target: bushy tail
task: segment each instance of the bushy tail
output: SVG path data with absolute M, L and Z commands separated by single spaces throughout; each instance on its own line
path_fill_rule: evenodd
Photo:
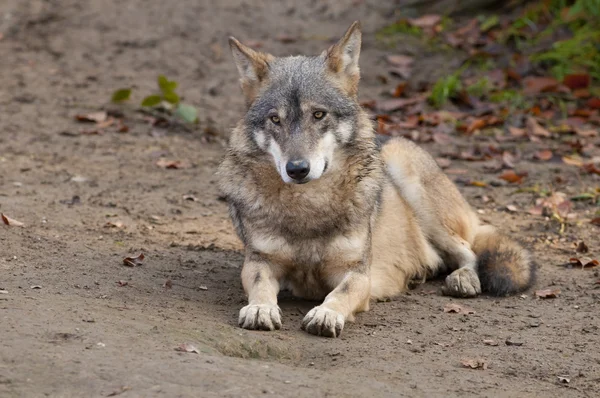
M 507 236 L 501 234 L 491 226 L 485 225 L 478 228 L 472 248 L 477 256 L 477 267 L 483 293 L 498 296 L 503 296 L 517 293 L 530 287 L 534 283 L 536 267 L 532 260 L 529 252 L 518 243 Z

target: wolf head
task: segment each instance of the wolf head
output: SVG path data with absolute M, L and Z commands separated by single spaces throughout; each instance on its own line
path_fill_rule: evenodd
M 284 182 L 302 184 L 319 178 L 326 172 L 336 167 L 335 160 L 338 151 L 354 139 L 360 110 L 357 98 L 359 67 L 358 63 L 361 43 L 360 23 L 354 22 L 339 42 L 315 57 L 295 56 L 282 58 L 253 50 L 231 36 L 230 44 L 235 62 L 241 77 L 241 84 L 248 108 L 245 120 L 246 131 L 257 150 L 269 154 L 276 168 Z

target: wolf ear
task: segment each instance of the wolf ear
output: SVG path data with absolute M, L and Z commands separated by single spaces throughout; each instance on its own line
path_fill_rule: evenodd
M 328 49 L 325 53 L 327 65 L 330 70 L 341 78 L 347 91 L 352 95 L 356 95 L 358 90 L 358 82 L 360 77 L 359 62 L 359 58 L 361 46 L 361 29 L 359 21 L 355 21 L 348 29 L 340 41 Z
M 258 52 L 244 45 L 233 37 L 229 37 L 229 42 L 233 57 L 239 73 L 242 89 L 246 97 L 247 104 L 251 104 L 256 96 L 261 85 L 267 78 L 269 67 L 269 63 L 274 57 L 269 54 Z

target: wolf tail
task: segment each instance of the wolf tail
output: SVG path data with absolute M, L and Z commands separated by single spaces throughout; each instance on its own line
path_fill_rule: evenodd
M 494 227 L 488 225 L 479 226 L 472 246 L 472 248 L 477 256 L 477 270 L 483 292 L 496 296 L 503 296 L 517 293 L 530 287 L 535 279 L 536 265 L 532 260 L 529 252 L 518 243 L 507 236 L 499 233 Z

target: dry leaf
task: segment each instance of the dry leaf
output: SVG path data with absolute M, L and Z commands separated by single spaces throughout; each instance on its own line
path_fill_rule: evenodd
M 119 287 L 122 287 L 127 286 L 130 284 L 126 281 L 120 280 L 116 282 Z
M 123 261 L 124 265 L 132 267 L 139 266 L 141 266 L 143 261 L 145 257 L 143 253 L 141 253 L 136 257 L 127 257 L 123 259 Z
M 581 241 L 577 246 L 576 248 L 576 252 L 581 253 L 585 253 L 589 252 L 589 248 L 588 247 L 585 243 L 586 242 Z
M 424 15 L 418 18 L 412 18 L 408 19 L 408 23 L 413 26 L 425 29 L 430 29 L 432 28 L 441 22 L 441 15 L 429 14 L 428 15 Z
M 476 181 L 469 181 L 468 185 L 479 187 L 487 187 L 487 183 L 483 181 L 479 181 L 475 180 Z
M 163 285 L 164 288 L 167 289 L 171 289 L 172 287 L 172 281 L 171 279 L 167 279 Z
M 553 158 L 553 154 L 551 150 L 542 150 L 537 152 L 534 155 L 535 158 L 543 161 L 547 161 Z
M 190 353 L 194 353 L 199 354 L 200 352 L 195 346 L 189 343 L 184 343 L 179 346 L 175 348 L 175 351 L 185 352 Z
M 79 114 L 75 115 L 75 119 L 78 121 L 83 122 L 90 122 L 101 123 L 107 120 L 108 115 L 107 112 L 103 111 L 98 111 L 100 112 L 95 112 L 87 114 Z
M 410 98 L 397 98 L 380 101 L 375 104 L 375 107 L 385 113 L 390 112 L 401 109 L 410 105 L 416 104 L 425 100 L 425 96 L 417 96 Z
M 485 119 L 474 119 L 468 126 L 466 130 L 466 134 L 471 134 L 475 131 L 483 128 L 487 126 L 487 123 Z
M 590 221 L 591 224 L 598 226 L 600 226 L 600 217 L 596 217 L 591 220 Z
M 393 97 L 398 98 L 402 95 L 407 85 L 407 83 L 406 82 L 402 82 L 397 85 L 393 93 Z
M 483 340 L 483 342 L 485 345 L 494 346 L 498 346 L 499 344 L 498 342 L 494 340 L 486 339 L 487 340 Z
M 556 298 L 560 295 L 561 291 L 559 288 L 546 288 L 548 289 L 544 289 L 535 291 L 536 296 L 543 299 L 552 298 Z
M 550 137 L 551 133 L 540 125 L 534 117 L 528 117 L 526 123 L 528 132 L 534 136 L 545 137 Z
M 447 158 L 437 157 L 439 158 L 435 158 L 436 161 L 439 167 L 443 169 L 449 168 L 451 164 L 451 160 Z
M 583 168 L 587 173 L 600 175 L 600 168 L 598 168 L 595 164 L 591 163 L 589 163 L 583 165 Z
M 507 205 L 506 207 L 509 212 L 517 212 L 518 210 L 518 208 L 514 205 Z
M 563 156 L 562 159 L 565 164 L 574 166 L 578 167 L 582 167 L 584 163 L 583 163 L 582 159 L 577 157 Z
M 589 268 L 598 266 L 599 264 L 598 260 L 589 258 L 590 257 L 582 257 L 580 258 L 570 258 L 569 261 L 569 265 L 579 267 L 583 269 L 584 268 Z
M 526 135 L 526 130 L 522 128 L 513 127 L 509 127 L 508 129 L 511 136 L 516 137 L 522 137 Z
M 447 313 L 451 313 L 466 314 L 466 315 L 470 314 L 474 314 L 475 312 L 474 310 L 468 307 L 465 307 L 455 303 L 449 303 L 444 306 L 444 312 Z
M 566 384 L 570 383 L 570 379 L 569 377 L 561 376 L 557 376 L 560 383 Z
M 586 104 L 589 108 L 594 109 L 600 109 L 600 99 L 599 97 L 595 97 L 589 99 Z
M 502 155 L 502 161 L 504 166 L 509 168 L 513 168 L 515 167 L 516 157 L 508 151 L 504 151 Z
M 125 224 L 121 221 L 116 221 L 112 222 L 108 221 L 104 226 L 106 228 L 118 228 L 120 229 L 125 227 Z
M 465 367 L 473 369 L 481 369 L 486 370 L 488 366 L 487 362 L 485 360 L 481 359 L 463 359 L 462 361 L 461 359 L 461 364 Z
M 563 84 L 571 89 L 571 90 L 587 88 L 590 85 L 591 79 L 589 74 L 571 74 L 565 76 L 563 80 Z
M 549 77 L 540 77 L 530 76 L 523 79 L 522 82 L 524 86 L 523 92 L 528 95 L 534 94 L 538 94 L 544 92 L 555 91 L 560 83 L 556 79 Z
M 169 169 L 186 169 L 191 167 L 191 163 L 189 161 L 185 160 L 171 160 L 164 158 L 160 158 L 156 163 L 156 165 L 162 168 Z
M 23 227 L 24 225 L 25 224 L 21 222 L 13 219 L 7 216 L 3 213 L 0 213 L 0 216 L 5 224 L 9 226 L 14 226 Z
M 499 177 L 501 179 L 506 181 L 510 183 L 516 183 L 521 184 L 523 179 L 527 174 L 526 172 L 520 173 L 516 173 L 515 171 L 511 170 L 506 170 L 506 171 L 502 173 Z

